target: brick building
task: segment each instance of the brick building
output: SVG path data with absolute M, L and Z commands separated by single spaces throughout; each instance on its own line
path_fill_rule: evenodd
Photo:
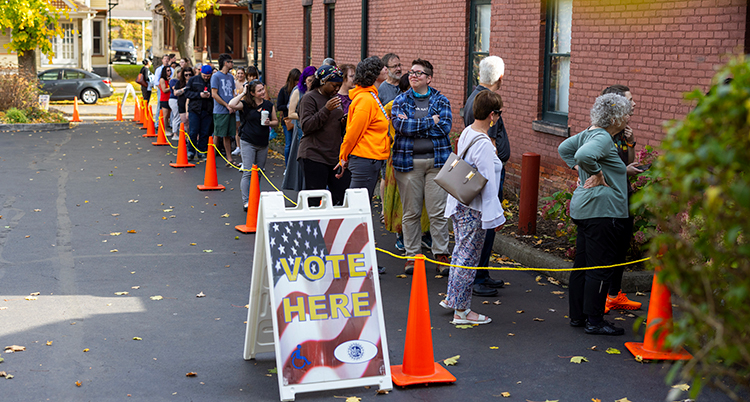
M 522 154 L 528 152 L 540 153 L 542 166 L 541 193 L 546 194 L 562 187 L 573 176 L 557 155 L 557 147 L 562 140 L 587 128 L 589 108 L 602 88 L 615 83 L 629 85 L 638 107 L 631 121 L 639 148 L 645 145 L 658 146 L 664 135 L 662 122 L 683 117 L 692 107 L 683 100 L 683 93 L 695 89 L 707 90 L 716 69 L 732 55 L 746 53 L 748 37 L 748 13 L 746 0 L 493 0 L 471 0 L 460 2 L 444 0 L 400 2 L 388 0 L 266 0 L 266 77 L 272 92 L 281 87 L 289 69 L 310 64 L 319 66 L 324 57 L 332 56 L 340 63 L 356 63 L 364 56 L 398 53 L 405 66 L 413 59 L 419 57 L 430 60 L 435 67 L 433 85 L 451 100 L 454 116 L 453 131 L 460 132 L 463 128 L 461 116 L 463 103 L 475 82 L 475 65 L 487 54 L 502 56 L 506 64 L 506 72 L 500 92 L 505 102 L 504 117 L 511 141 L 512 155 L 508 165 L 508 186 L 517 188 Z

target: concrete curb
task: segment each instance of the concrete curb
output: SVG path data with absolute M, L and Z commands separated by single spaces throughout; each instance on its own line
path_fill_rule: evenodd
M 51 123 L 29 124 L 0 124 L 0 132 L 13 132 L 40 131 L 52 131 L 65 130 L 70 129 L 70 122 L 66 123 Z
M 493 249 L 496 253 L 506 256 L 517 262 L 530 267 L 561 268 L 571 268 L 573 264 L 571 262 L 524 244 L 510 237 L 504 236 L 497 234 L 495 238 Z M 625 272 L 623 276 L 622 287 L 622 291 L 626 293 L 633 293 L 637 291 L 644 292 L 650 292 L 653 279 L 653 271 L 636 271 L 634 272 Z M 537 271 L 544 275 L 554 277 L 562 283 L 568 286 L 569 280 L 570 272 L 556 272 L 541 270 Z

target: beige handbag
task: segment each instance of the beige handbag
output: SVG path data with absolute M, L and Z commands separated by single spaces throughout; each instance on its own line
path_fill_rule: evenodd
M 482 190 L 488 180 L 480 174 L 477 169 L 473 167 L 463 160 L 466 153 L 473 144 L 482 139 L 489 139 L 485 136 L 479 136 L 471 141 L 460 157 L 453 153 L 451 153 L 446 162 L 436 176 L 434 180 L 437 184 L 464 205 L 469 205 L 473 200 Z

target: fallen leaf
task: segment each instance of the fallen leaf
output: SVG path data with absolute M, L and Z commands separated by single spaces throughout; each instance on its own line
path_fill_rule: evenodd
M 127 233 L 130 233 L 133 234 L 138 232 L 135 230 L 127 230 Z
M 520 314 L 524 313 L 524 310 L 517 310 L 516 313 Z
M 172 209 L 164 209 L 163 212 L 171 212 L 174 210 Z
M 562 291 L 553 291 L 550 293 L 557 295 L 562 295 L 566 292 Z
M 574 363 L 579 364 L 582 362 L 588 362 L 588 360 L 583 356 L 573 356 L 572 358 L 571 356 L 570 362 Z
M 508 336 L 515 336 L 515 334 L 513 333 L 508 333 Z
M 690 388 L 691 387 L 687 384 L 677 384 L 679 385 L 675 385 L 671 387 L 674 388 L 678 389 L 682 391 L 688 391 Z
M 113 232 L 109 234 L 112 236 L 117 236 L 121 235 L 121 232 Z
M 489 304 L 489 301 L 483 301 L 482 304 Z
M 214 251 L 211 249 L 204 249 L 203 252 L 207 253 L 211 253 Z
M 30 238 L 30 235 L 26 235 L 25 238 Z
M 220 216 L 223 218 L 227 218 L 229 217 L 229 213 L 226 213 Z
M 495 346 L 491 346 L 488 348 L 495 350 L 495 349 L 499 349 L 499 347 Z
M 114 217 L 121 215 L 119 213 L 110 214 L 113 216 L 116 216 Z
M 6 346 L 5 348 L 5 352 L 17 352 L 24 351 L 26 350 L 26 346 L 12 345 L 10 346 Z
M 635 296 L 646 296 L 646 294 L 642 292 L 635 292 Z
M 112 253 L 117 252 L 118 252 L 118 249 L 113 249 L 109 251 Z
M 152 300 L 156 300 L 156 301 L 164 299 L 163 298 L 163 296 L 159 295 L 154 295 L 156 296 L 151 296 L 150 299 Z
M 451 365 L 455 365 L 460 357 L 460 355 L 456 355 L 456 356 L 451 357 L 443 360 L 443 363 L 447 366 Z
M 27 296 L 26 295 L 25 300 L 31 301 L 38 300 L 38 298 L 34 296 Z
M 77 387 L 81 387 L 82 384 L 81 381 L 76 381 L 75 384 Z
M 4 371 L 0 371 L 0 377 L 6 377 L 4 378 L 9 379 L 10 379 L 14 377 L 10 374 L 8 374 Z
M 614 402 L 632 402 L 627 398 L 621 398 L 623 399 L 619 399 Z
M 469 329 L 473 328 L 473 325 L 467 324 L 463 325 L 456 325 L 455 328 L 460 329 Z
M 397 278 L 405 278 L 408 276 L 404 274 L 399 274 L 401 275 L 396 275 Z
M 195 296 L 197 297 L 205 297 L 206 295 L 201 291 L 200 293 Z
M 535 280 L 536 282 L 540 282 L 542 280 L 542 276 L 536 276 Z
M 593 351 L 597 351 L 597 346 L 593 346 L 589 348 L 589 349 Z
M 621 354 L 621 353 L 618 349 L 612 348 L 611 347 L 606 350 L 606 353 L 611 354 Z
M 195 246 L 198 244 L 196 243 L 190 243 L 190 246 Z
M 32 211 L 37 212 L 41 212 L 41 209 L 35 209 Z
M 84 354 L 85 353 L 90 351 L 90 349 L 88 348 L 84 349 L 83 350 Z
M 275 367 L 271 369 L 268 369 L 268 373 L 273 374 L 277 374 L 278 372 L 277 368 Z
M 626 321 L 626 319 L 622 317 L 615 317 L 614 320 L 621 321 Z
M 601 400 L 597 398 L 592 398 L 592 402 L 601 402 Z
M 496 305 L 500 305 L 503 303 L 498 300 L 495 301 L 492 303 Z
M 53 343 L 53 341 L 47 341 L 46 344 L 47 346 L 51 346 Z
M 543 322 L 544 320 L 545 319 L 537 318 L 533 318 L 533 321 Z
M 115 295 L 122 296 L 122 295 L 126 295 L 130 294 L 126 291 L 122 291 L 124 292 L 115 292 Z
M 502 392 L 500 395 L 507 398 L 511 396 L 512 395 L 508 392 Z
M 130 288 L 134 289 L 138 289 L 141 287 L 139 286 L 133 286 Z
M 139 337 L 133 337 L 133 340 L 140 341 L 143 339 Z
M 188 372 L 187 374 L 186 372 L 186 377 L 193 377 L 197 376 L 197 373 L 195 372 Z
M 636 355 L 634 359 L 638 362 L 643 362 L 644 360 L 642 356 L 640 355 Z
M 162 244 L 157 244 L 158 247 L 162 247 L 164 245 Z
M 29 294 L 31 295 L 29 296 L 39 296 L 40 294 L 40 292 L 34 292 Z

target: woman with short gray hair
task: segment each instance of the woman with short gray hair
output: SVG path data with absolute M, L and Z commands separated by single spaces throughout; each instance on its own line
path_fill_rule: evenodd
M 570 202 L 570 216 L 578 227 L 574 268 L 614 265 L 618 263 L 621 250 L 627 243 L 622 240 L 627 234 L 625 229 L 628 216 L 626 166 L 618 155 L 611 137 L 619 132 L 628 124 L 631 108 L 630 102 L 624 97 L 616 94 L 605 94 L 597 98 L 590 112 L 591 127 L 576 135 L 565 140 L 558 148 L 558 152 L 568 166 L 578 171 L 579 183 Z M 571 327 L 584 327 L 586 334 L 601 335 L 624 335 L 624 330 L 603 319 L 606 298 L 613 272 L 613 267 L 579 271 L 572 271 L 570 277 L 569 317 Z

